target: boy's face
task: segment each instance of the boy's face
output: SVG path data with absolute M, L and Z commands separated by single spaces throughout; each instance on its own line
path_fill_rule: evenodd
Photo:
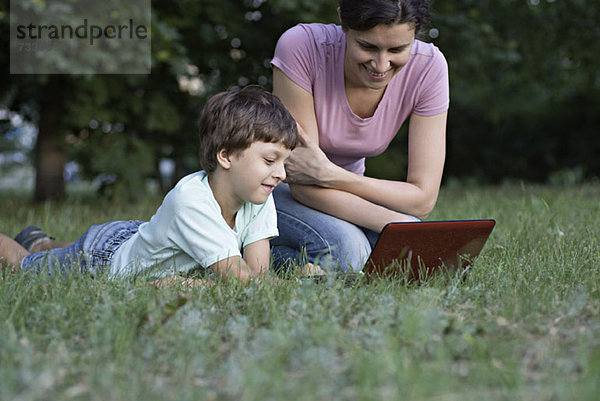
M 251 202 L 255 204 L 260 204 L 264 203 L 273 190 L 286 176 L 284 162 L 290 154 L 292 152 L 281 143 L 270 143 L 258 141 L 253 143 L 248 149 L 234 153 L 230 158 L 231 162 L 230 175 L 234 194 L 241 202 Z

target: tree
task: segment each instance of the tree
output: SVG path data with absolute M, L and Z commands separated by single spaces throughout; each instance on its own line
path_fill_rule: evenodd
M 335 0 L 156 0 L 152 2 L 152 20 L 151 75 L 9 75 L 9 50 L 8 0 L 3 0 L 0 9 L 0 42 L 5 51 L 0 53 L 0 107 L 15 110 L 38 125 L 36 199 L 58 198 L 64 193 L 63 170 L 66 160 L 77 160 L 89 178 L 108 173 L 115 181 L 104 188 L 114 196 L 141 194 L 144 178 L 156 176 L 160 159 L 174 159 L 176 167 L 175 179 L 197 167 L 196 123 L 200 109 L 209 95 L 233 86 L 256 84 L 271 88 L 270 60 L 278 38 L 283 31 L 299 22 L 337 22 Z M 600 60 L 596 57 L 600 50 L 600 5 L 582 0 L 462 0 L 453 2 L 434 1 L 434 18 L 430 38 L 445 54 L 450 68 L 451 102 L 448 124 L 448 149 L 447 176 L 473 176 L 486 183 L 513 177 L 543 181 L 556 171 L 579 168 L 585 176 L 600 175 L 600 140 L 598 136 L 600 87 Z M 405 172 L 406 136 L 403 130 L 384 156 L 368 163 L 368 169 L 385 173 L 389 178 L 400 178 Z M 86 58 L 111 56 L 110 49 L 103 50 Z M 56 0 L 53 4 L 70 4 L 73 0 Z M 173 184 L 162 181 L 164 191 Z
M 35 153 L 36 179 L 34 198 L 40 200 L 59 198 L 64 195 L 64 185 L 63 172 L 67 155 L 67 144 L 64 138 L 79 127 L 71 125 L 72 119 L 69 113 L 73 108 L 73 99 L 80 96 L 78 89 L 90 81 L 89 77 L 74 74 L 90 72 L 110 73 L 114 63 L 121 72 L 141 61 L 135 47 L 125 47 L 128 51 L 118 58 L 114 56 L 115 49 L 124 50 L 107 39 L 96 46 L 87 46 L 88 31 L 83 30 L 86 39 L 66 41 L 52 36 L 50 32 L 58 32 L 57 27 L 74 29 L 87 28 L 87 19 L 81 22 L 81 12 L 97 15 L 110 22 L 116 15 L 105 13 L 106 9 L 136 14 L 141 9 L 134 4 L 121 5 L 115 0 L 89 4 L 74 0 L 44 2 L 23 0 L 11 3 L 10 15 L 5 0 L 3 10 L 0 14 L 0 28 L 4 32 L 2 46 L 9 51 L 3 52 L 2 69 L 3 108 L 16 110 L 38 124 L 38 137 Z M 29 36 L 19 37 L 21 32 L 29 32 Z M 9 75 L 9 64 L 12 73 L 29 75 Z M 55 73 L 69 73 L 61 76 Z M 46 20 L 53 17 L 49 24 Z M 98 10 L 92 12 L 91 7 Z M 44 31 L 48 36 L 41 35 Z
M 197 167 L 195 124 L 201 107 L 206 98 L 216 92 L 232 86 L 255 83 L 270 88 L 270 59 L 277 39 L 284 30 L 297 22 L 297 9 L 307 21 L 318 20 L 326 8 L 332 17 L 336 9 L 324 0 L 295 2 L 281 0 L 267 2 L 263 0 L 245 1 L 186 0 L 178 1 L 163 0 L 152 2 L 152 73 L 147 76 L 105 75 L 77 76 L 10 76 L 4 71 L 1 86 L 11 95 L 3 98 L 3 105 L 15 110 L 34 109 L 28 117 L 37 122 L 39 133 L 36 155 L 36 199 L 58 198 L 64 194 L 63 168 L 67 157 L 76 157 L 89 177 L 108 171 L 116 178 L 115 184 L 134 193 L 141 187 L 133 184 L 147 175 L 148 158 L 143 153 L 151 153 L 151 164 L 156 165 L 163 156 L 175 159 L 177 168 L 176 178 Z M 116 152 L 130 169 L 119 168 L 113 160 Z M 0 25 L 7 31 L 7 15 L 3 13 Z M 116 142 L 128 151 L 119 152 L 113 147 Z M 111 147 L 110 155 L 102 151 Z M 111 136 L 119 140 L 102 139 Z M 190 81 L 198 86 L 191 88 Z
M 600 174 L 600 164 L 594 154 L 600 150 L 600 142 L 597 135 L 600 117 L 597 112 L 600 96 L 600 61 L 597 56 L 600 52 L 600 31 L 597 22 L 600 17 L 600 7 L 597 3 L 578 0 L 555 1 L 551 0 L 465 0 L 458 2 L 435 2 L 435 27 L 439 36 L 434 42 L 445 52 L 450 67 L 451 103 L 448 126 L 448 173 L 457 176 L 475 176 L 486 182 L 514 178 L 544 181 L 555 171 L 581 167 L 589 177 Z

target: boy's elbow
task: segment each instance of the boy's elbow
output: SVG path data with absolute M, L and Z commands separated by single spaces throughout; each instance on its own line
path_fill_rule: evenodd
M 237 281 L 237 282 L 245 284 L 249 282 L 252 278 L 252 276 L 246 272 L 239 271 L 234 271 L 228 270 L 230 271 L 222 272 L 217 272 L 217 274 L 223 282 L 224 281 Z
M 241 257 L 231 257 L 220 261 L 210 266 L 211 269 L 223 280 L 229 280 L 234 279 L 246 284 L 250 280 L 254 277 L 248 266 Z

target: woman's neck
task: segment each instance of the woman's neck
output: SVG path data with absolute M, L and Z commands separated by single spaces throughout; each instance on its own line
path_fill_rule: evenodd
M 385 88 L 378 90 L 362 87 L 354 87 L 351 85 L 345 85 L 345 92 L 348 103 L 353 113 L 362 118 L 368 118 L 373 116 L 379 104 L 385 93 Z

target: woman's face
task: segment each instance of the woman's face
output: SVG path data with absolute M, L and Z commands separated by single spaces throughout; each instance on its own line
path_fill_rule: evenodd
M 376 89 L 384 89 L 393 77 L 409 60 L 411 49 L 415 39 L 414 25 L 407 23 L 388 25 L 378 25 L 367 31 L 346 30 L 346 49 L 344 65 L 346 84 L 354 87 Z

